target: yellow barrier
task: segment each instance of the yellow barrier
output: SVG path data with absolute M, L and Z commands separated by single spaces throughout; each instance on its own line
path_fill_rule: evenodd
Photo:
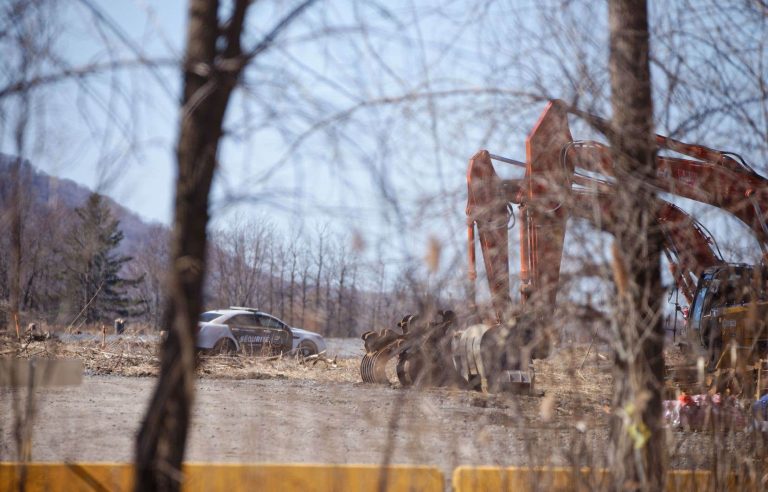
M 329 491 L 409 491 L 442 492 L 445 486 L 443 476 L 437 468 L 422 466 L 330 465 L 278 464 L 232 464 L 186 463 L 180 476 L 184 492 L 265 490 L 322 492 Z M 454 470 L 452 480 L 453 492 L 581 491 L 612 490 L 606 470 L 575 469 L 571 468 L 481 467 L 462 466 Z M 133 465 L 124 463 L 33 463 L 26 466 L 26 490 L 30 492 L 44 491 L 48 492 L 81 491 L 95 492 L 112 491 L 131 491 L 133 484 Z M 737 476 L 730 475 L 725 483 L 717 483 L 710 471 L 675 470 L 668 474 L 667 492 L 731 490 L 755 490 L 756 484 L 739 481 Z M 0 463 L 0 491 L 19 490 L 22 467 L 16 463 Z
M 592 470 L 586 467 L 579 470 L 568 467 L 511 467 L 507 468 L 495 467 L 477 467 L 461 466 L 454 470 L 452 478 L 453 491 L 458 492 L 479 492 L 574 491 L 592 491 L 613 490 L 607 470 Z M 755 485 L 739 481 L 736 475 L 729 475 L 726 483 L 717 483 L 710 471 L 675 470 L 668 473 L 666 492 L 691 492 L 723 490 L 743 491 L 755 489 Z
M 181 477 L 184 492 L 269 490 L 284 491 L 367 491 L 371 490 L 444 492 L 444 478 L 437 468 L 417 466 L 336 465 L 270 464 L 229 464 L 185 463 Z M 102 491 L 131 491 L 133 484 L 133 467 L 129 463 L 33 463 L 26 467 L 26 488 L 27 492 Z M 0 491 L 18 490 L 22 469 L 17 463 L 0 463 Z

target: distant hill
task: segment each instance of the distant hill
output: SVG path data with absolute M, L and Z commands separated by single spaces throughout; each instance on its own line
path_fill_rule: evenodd
M 35 204 L 49 207 L 73 209 L 82 206 L 93 191 L 69 179 L 55 177 L 37 169 L 28 161 L 24 159 L 20 170 L 25 189 L 30 191 Z M 129 254 L 142 244 L 157 224 L 145 222 L 139 215 L 116 202 L 108 196 L 104 196 L 104 200 L 108 204 L 114 215 L 120 222 L 120 227 L 125 237 L 119 248 L 122 253 Z M 13 163 L 16 157 L 0 153 L 0 184 L 0 197 L 9 195 L 10 184 L 8 177 Z

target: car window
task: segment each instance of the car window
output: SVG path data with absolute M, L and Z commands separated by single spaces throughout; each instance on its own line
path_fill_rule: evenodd
M 274 318 L 267 316 L 261 315 L 263 316 L 258 316 L 259 320 L 259 325 L 265 327 L 278 329 L 282 329 L 285 325 L 281 322 Z
M 214 320 L 222 316 L 222 314 L 217 312 L 205 312 L 200 315 L 199 320 L 201 322 L 209 322 Z
M 249 314 L 240 314 L 233 316 L 226 321 L 227 326 L 253 327 L 259 326 L 258 325 L 254 316 Z

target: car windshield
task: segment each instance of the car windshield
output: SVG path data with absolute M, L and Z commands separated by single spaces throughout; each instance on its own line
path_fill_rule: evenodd
M 206 312 L 201 314 L 199 318 L 200 323 L 201 322 L 209 322 L 214 320 L 222 316 L 222 314 L 217 312 L 212 311 L 210 312 Z

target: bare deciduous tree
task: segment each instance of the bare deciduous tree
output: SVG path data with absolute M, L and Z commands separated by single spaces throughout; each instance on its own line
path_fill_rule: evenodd
M 210 260 L 211 277 L 209 282 L 212 293 L 219 305 L 260 306 L 266 289 L 263 284 L 264 269 L 270 249 L 276 240 L 274 236 L 274 228 L 265 217 L 255 220 L 241 220 L 239 217 L 225 227 L 219 228 L 214 232 L 211 243 Z
M 654 220 L 657 212 L 650 204 L 655 203 L 655 192 L 649 184 L 655 176 L 653 118 L 649 59 L 650 55 L 647 6 L 645 0 L 612 0 L 609 4 L 611 99 L 613 115 L 609 136 L 616 172 L 623 185 L 618 188 L 619 220 L 616 224 L 613 261 L 617 295 L 615 303 L 614 332 L 615 339 L 614 398 L 615 417 L 611 440 L 613 447 L 610 457 L 617 488 L 623 488 L 630 484 L 639 484 L 642 490 L 663 490 L 665 481 L 666 444 L 662 410 L 662 395 L 664 376 L 664 330 L 661 306 L 663 295 L 660 267 L 662 235 Z
M 129 274 L 134 277 L 144 275 L 144 280 L 137 288 L 137 296 L 145 306 L 145 316 L 151 327 L 157 330 L 161 329 L 161 313 L 167 303 L 166 294 L 166 268 L 168 264 L 169 232 L 164 226 L 155 225 L 150 228 L 150 233 L 133 253 L 133 260 L 128 265 Z
M 218 0 L 189 0 L 185 57 L 183 63 L 184 83 L 180 120 L 180 131 L 176 150 L 178 170 L 171 250 L 169 284 L 169 301 L 164 320 L 168 335 L 162 346 L 160 377 L 137 438 L 135 491 L 178 490 L 181 484 L 179 478 L 185 447 L 194 392 L 195 348 L 195 330 L 198 315 L 202 307 L 202 290 L 206 267 L 207 228 L 210 189 L 214 174 L 227 106 L 244 67 L 259 54 L 270 47 L 276 37 L 311 4 L 311 0 L 301 3 L 267 33 L 260 43 L 246 52 L 242 46 L 246 14 L 251 2 L 247 0 L 235 0 L 228 18 L 220 18 L 220 6 Z

